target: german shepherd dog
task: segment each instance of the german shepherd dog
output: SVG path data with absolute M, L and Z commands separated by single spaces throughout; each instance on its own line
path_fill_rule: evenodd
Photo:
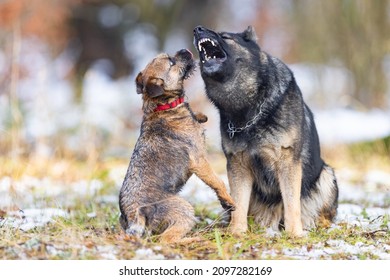
M 215 191 L 223 207 L 227 210 L 234 210 L 234 202 L 227 191 L 223 182 L 214 172 L 207 160 L 204 133 L 201 123 L 207 121 L 207 117 L 201 113 L 195 114 L 184 100 L 183 81 L 190 76 L 196 66 L 191 52 L 185 49 L 178 51 L 173 57 L 166 54 L 161 54 L 154 58 L 136 78 L 137 93 L 143 95 L 143 110 L 144 114 L 139 138 L 134 149 L 127 172 L 120 192 L 119 201 L 121 214 L 120 221 L 122 227 L 128 235 L 140 237 L 148 230 L 155 234 L 161 234 L 161 241 L 168 243 L 180 241 L 191 229 L 195 223 L 194 209 L 191 204 L 177 195 L 191 175 L 195 174 Z
M 258 45 L 254 30 L 250 25 L 243 33 L 216 32 L 199 26 L 194 29 L 194 43 L 199 53 L 201 74 L 205 84 L 206 94 L 219 111 L 222 147 L 227 160 L 227 169 L 232 198 L 236 204 L 236 210 L 231 213 L 230 227 L 233 233 L 244 233 L 248 228 L 247 217 L 252 216 L 257 224 L 277 230 L 283 228 L 292 236 L 304 236 L 304 231 L 324 222 L 329 224 L 337 214 L 338 200 L 338 188 L 334 170 L 321 159 L 319 140 L 312 113 L 303 100 L 302 95 L 291 70 L 280 60 L 262 51 Z

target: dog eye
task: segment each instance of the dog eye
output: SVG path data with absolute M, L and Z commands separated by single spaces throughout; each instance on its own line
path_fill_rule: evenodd
M 175 65 L 175 61 L 171 58 L 169 58 L 169 62 L 170 66 L 174 66 Z
M 230 35 L 226 33 L 222 33 L 221 36 L 224 40 L 225 39 L 232 40 L 233 39 Z

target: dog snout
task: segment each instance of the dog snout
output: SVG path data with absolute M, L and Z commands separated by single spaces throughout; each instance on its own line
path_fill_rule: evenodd
M 182 49 L 176 53 L 176 57 L 177 57 L 183 60 L 188 61 L 192 59 L 193 58 L 193 54 L 190 51 L 186 49 Z
M 199 34 L 202 33 L 206 31 L 206 27 L 205 29 L 204 27 L 199 25 L 200 26 L 195 27 L 194 30 L 194 34 L 198 34 L 197 33 Z

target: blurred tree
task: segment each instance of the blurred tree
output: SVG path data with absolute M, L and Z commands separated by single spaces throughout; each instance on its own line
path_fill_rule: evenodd
M 355 84 L 355 91 L 351 93 L 351 103 L 363 107 L 383 107 L 389 105 L 386 101 L 386 91 L 388 87 L 383 65 L 385 57 L 390 53 L 390 5 L 389 1 L 350 0 L 334 1 L 321 1 L 293 0 L 291 18 L 296 36 L 295 50 L 301 50 L 295 53 L 298 59 L 320 63 L 340 63 L 350 70 L 353 75 Z
M 192 29 L 200 22 L 213 21 L 212 12 L 210 6 L 211 0 L 192 1 L 188 0 L 80 0 L 79 4 L 72 7 L 72 12 L 69 18 L 72 34 L 69 47 L 73 52 L 77 53 L 76 70 L 78 97 L 81 96 L 81 84 L 85 73 L 97 59 L 107 59 L 111 64 L 110 75 L 114 78 L 119 78 L 127 75 L 133 71 L 134 56 L 126 54 L 124 43 L 124 38 L 127 33 L 146 24 L 152 28 L 158 43 L 158 49 L 162 50 L 165 41 L 170 33 L 175 27 L 187 31 L 183 34 L 188 34 L 188 39 L 192 41 Z M 213 1 L 213 7 L 217 7 L 221 1 Z
M 68 33 L 68 29 L 65 23 L 70 14 L 70 9 L 68 9 L 82 0 L 69 0 L 65 1 L 57 0 L 4 0 L 0 2 L 0 33 L 2 44 L 5 44 L 9 36 L 12 36 L 12 33 L 16 24 L 20 26 L 21 36 L 35 36 L 50 44 L 52 51 L 57 52 L 61 51 L 67 43 Z
M 152 27 L 158 43 L 158 49 L 162 50 L 165 40 L 173 28 L 185 30 L 184 34 L 188 35 L 188 40 L 192 41 L 192 29 L 201 22 L 212 22 L 215 18 L 214 9 L 210 9 L 211 4 L 215 10 L 222 1 L 200 0 L 196 1 L 184 0 L 71 0 L 67 1 L 57 0 L 5 0 L 0 3 L 0 40 L 2 48 L 6 48 L 5 44 L 11 41 L 16 23 L 20 28 L 21 37 L 34 35 L 49 44 L 54 56 L 66 48 L 75 56 L 75 67 L 74 76 L 77 82 L 78 97 L 81 97 L 81 84 L 85 73 L 96 60 L 105 59 L 111 63 L 111 70 L 109 74 L 115 79 L 129 74 L 133 69 L 132 57 L 126 54 L 123 40 L 126 33 L 146 24 Z
M 49 1 L 41 0 L 6 0 L 0 2 L 0 50 L 4 55 L 3 65 L 1 65 L 4 74 L 0 79 L 0 94 L 4 93 L 9 96 L 10 112 L 10 129 L 9 140 L 11 147 L 11 152 L 12 156 L 16 156 L 22 151 L 21 147 L 24 139 L 21 131 L 23 123 L 23 118 L 19 103 L 18 92 L 19 79 L 22 75 L 24 70 L 20 64 L 21 49 L 23 39 L 27 36 L 34 36 L 40 38 L 51 46 L 50 51 L 55 55 L 63 49 L 67 41 L 67 33 L 65 21 L 69 14 L 68 7 L 78 1 L 76 0 L 71 0 L 67 2 L 56 0 Z

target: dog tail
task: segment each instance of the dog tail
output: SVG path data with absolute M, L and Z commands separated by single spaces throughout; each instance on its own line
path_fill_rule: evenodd
M 329 226 L 334 219 L 337 214 L 338 200 L 338 186 L 335 174 L 333 168 L 325 164 L 324 165 L 310 196 L 303 198 L 301 202 L 302 212 L 302 219 L 303 225 L 305 229 L 311 228 L 317 224 L 324 226 Z

